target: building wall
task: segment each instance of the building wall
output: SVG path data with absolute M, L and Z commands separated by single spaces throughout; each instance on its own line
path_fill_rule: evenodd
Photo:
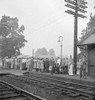
M 88 46 L 88 75 L 94 77 L 95 77 L 95 45 L 92 45 Z

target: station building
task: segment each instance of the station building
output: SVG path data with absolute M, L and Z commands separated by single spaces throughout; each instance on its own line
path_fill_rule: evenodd
M 88 76 L 95 77 L 95 29 L 93 30 L 91 30 L 83 40 L 78 43 L 78 47 L 82 49 L 86 50 L 87 54 L 87 66 L 88 72 Z

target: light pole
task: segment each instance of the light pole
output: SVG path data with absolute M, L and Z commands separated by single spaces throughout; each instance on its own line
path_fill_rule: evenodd
M 58 42 L 62 43 L 60 44 L 61 50 L 61 56 L 60 57 L 61 61 L 60 64 L 62 68 L 62 48 L 63 44 L 62 46 L 63 38 L 64 37 L 60 36 L 59 35 Z

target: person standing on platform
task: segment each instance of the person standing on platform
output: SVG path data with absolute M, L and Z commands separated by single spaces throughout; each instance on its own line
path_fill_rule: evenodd
M 74 63 L 71 55 L 68 63 L 68 73 L 69 75 L 73 75 L 73 65 Z
M 77 63 L 77 75 L 80 75 L 80 71 L 81 65 L 81 59 L 79 59 L 79 61 Z
M 40 65 L 41 63 L 40 68 L 42 69 L 40 69 L 42 73 L 44 69 L 43 59 L 44 58 L 40 59 Z
M 52 60 L 54 59 L 50 58 L 49 61 L 49 72 L 51 73 L 53 65 L 52 67 Z
M 15 62 L 15 69 L 17 69 L 18 64 L 17 59 L 16 57 Z
M 46 58 L 46 64 L 45 62 L 46 66 L 46 72 L 49 72 L 49 60 L 50 59 Z
M 6 58 L 7 69 L 9 69 L 9 58 Z
M 44 66 L 44 70 L 42 71 L 46 72 L 46 59 L 44 57 L 43 62 Z
M 35 59 L 32 61 L 34 61 L 34 65 L 33 70 L 37 71 L 36 70 L 37 66 L 37 58 L 33 58 Z
M 56 66 L 60 67 L 59 68 L 59 71 L 62 72 L 62 70 L 61 61 L 59 57 L 57 57 Z
M 4 65 L 5 59 L 3 57 L 2 62 L 2 67 L 4 67 Z
M 62 72 L 60 73 L 64 74 L 65 72 L 65 58 L 63 58 L 62 63 L 62 70 L 61 68 Z
M 51 72 L 52 76 L 54 72 L 55 74 L 55 61 L 53 57 L 51 60 Z
M 83 60 L 83 78 L 86 78 L 86 57 L 84 55 Z
M 34 63 L 34 59 L 32 57 L 30 60 L 29 68 L 29 72 L 33 71 Z
M 83 78 L 81 77 L 86 78 L 86 60 L 84 56 L 83 56 L 81 60 L 81 64 L 80 73 L 80 78 Z
M 66 74 L 68 74 L 68 58 L 66 58 L 65 63 Z
M 5 56 L 4 61 L 4 68 L 7 68 L 7 58 Z
M 60 66 L 59 63 L 57 63 L 55 69 L 56 67 L 56 74 L 59 74 L 60 72 L 59 68 L 60 70 Z M 62 66 L 61 68 L 61 73 L 62 71 Z
M 26 64 L 27 72 L 29 70 L 30 58 L 28 58 L 27 57 Z
M 11 67 L 13 70 L 13 58 L 11 58 Z
M 42 59 L 38 58 L 38 71 L 41 72 L 41 60 Z
M 57 64 L 59 64 L 59 66 L 61 62 L 59 56 L 57 59 Z
M 13 69 L 15 69 L 15 58 L 13 58 Z
M 39 62 L 39 58 L 37 58 L 37 63 L 35 64 L 37 64 L 36 68 L 36 72 L 40 71 L 39 70 L 40 63 Z

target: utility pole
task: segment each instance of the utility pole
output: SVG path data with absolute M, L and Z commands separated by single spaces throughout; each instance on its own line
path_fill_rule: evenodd
M 88 3 L 84 1 L 86 0 L 66 0 L 64 1 L 68 3 L 65 5 L 65 6 L 71 9 L 71 10 L 64 11 L 69 14 L 74 15 L 74 49 L 73 53 L 74 63 L 74 74 L 77 74 L 77 42 L 78 38 L 77 40 L 78 28 L 78 17 L 85 18 L 86 18 L 86 16 L 82 15 L 88 11 L 85 11 L 85 8 L 87 8 L 86 4 Z M 80 12 L 80 13 L 79 14 L 79 12 Z M 81 15 L 81 13 L 82 13 L 82 14 Z
M 34 57 L 34 49 L 32 49 L 32 57 Z

